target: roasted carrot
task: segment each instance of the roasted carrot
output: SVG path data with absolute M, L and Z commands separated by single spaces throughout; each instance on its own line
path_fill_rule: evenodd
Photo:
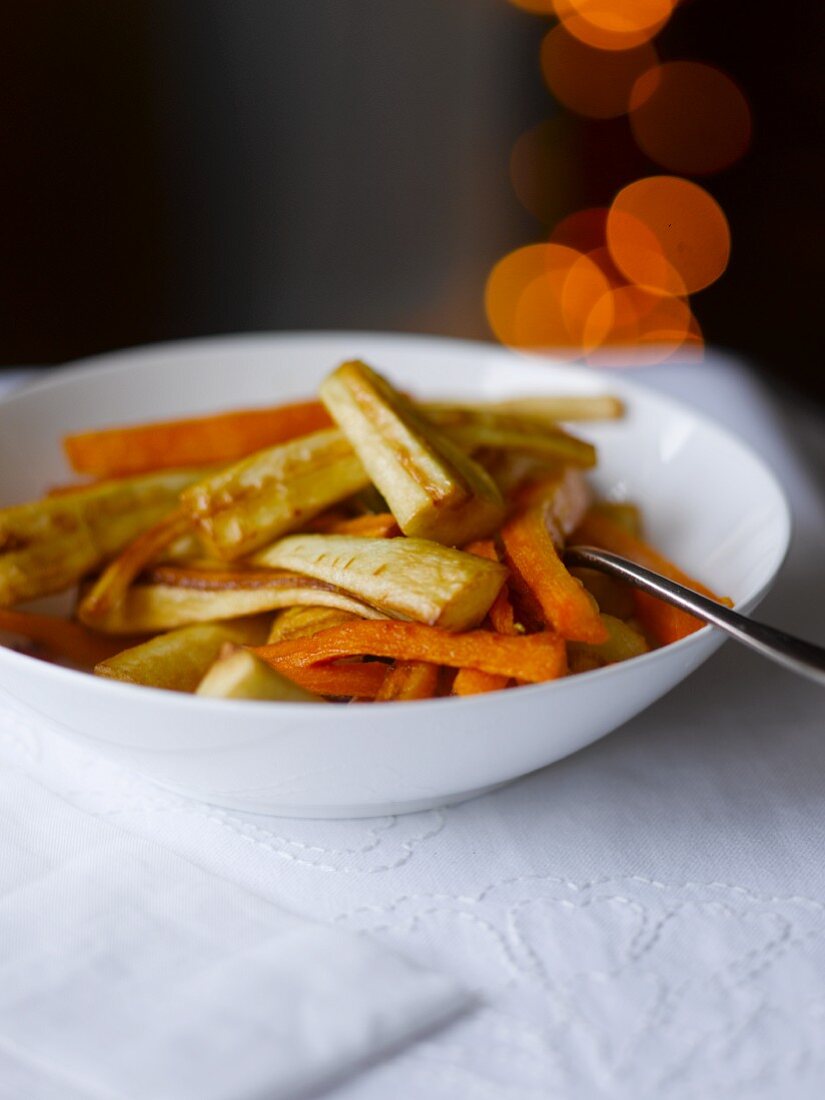
M 78 665 L 90 668 L 127 647 L 131 643 L 123 638 L 112 638 L 97 634 L 77 623 L 57 617 L 33 613 L 0 609 L 0 630 L 20 636 L 42 647 L 52 656 L 66 658 Z
M 381 688 L 376 697 L 376 701 L 406 701 L 431 698 L 436 695 L 438 687 L 439 669 L 437 665 L 419 661 L 398 661 L 386 674 Z
M 731 605 L 729 600 L 721 598 L 708 588 L 684 572 L 644 541 L 630 533 L 604 514 L 591 510 L 574 534 L 571 541 L 583 545 L 590 545 L 616 553 L 688 587 L 714 600 Z M 705 624 L 689 614 L 644 593 L 634 590 L 633 599 L 638 620 L 653 639 L 663 645 L 677 641 L 700 629 Z
M 488 613 L 489 620 L 493 628 L 497 633 L 510 636 L 520 633 L 515 624 L 515 614 L 509 591 L 509 582 L 507 580 L 498 594 Z M 466 551 L 496 562 L 501 560 L 493 539 L 475 540 L 465 547 Z M 491 688 L 486 690 L 495 690 Z
M 504 689 L 509 681 L 509 677 L 484 671 L 476 668 L 465 667 L 458 671 L 452 684 L 452 694 L 460 696 L 477 694 Z M 514 637 L 519 633 L 515 625 L 514 613 L 507 581 L 496 598 L 488 613 L 489 621 L 496 633 Z M 465 551 L 496 561 L 501 559 L 493 539 L 474 541 L 465 547 Z
M 513 572 L 522 579 L 539 604 L 548 623 L 564 640 L 599 643 L 606 641 L 607 633 L 601 621 L 596 603 L 580 582 L 568 572 L 559 556 L 553 534 L 554 522 L 547 505 L 537 505 L 517 513 L 503 526 L 502 535 L 507 563 Z
M 109 564 L 82 601 L 82 616 L 87 622 L 104 615 L 121 600 L 136 577 L 159 556 L 161 552 L 192 527 L 192 518 L 181 510 L 176 510 L 141 533 Z
M 109 477 L 166 468 L 233 461 L 259 450 L 329 426 L 332 422 L 323 405 L 316 400 L 274 407 L 251 409 L 201 417 L 120 427 L 70 435 L 64 438 L 64 449 L 74 471 L 100 477 Z
M 394 517 L 391 513 L 368 514 L 352 517 L 344 517 L 333 513 L 332 515 L 320 516 L 307 525 L 308 530 L 321 533 L 366 536 L 364 537 L 388 538 L 400 536 L 401 531 Z
M 466 667 L 459 670 L 453 682 L 452 693 L 457 696 L 466 696 L 500 690 L 506 688 L 510 677 L 494 674 L 478 669 Z
M 306 638 L 259 647 L 254 651 L 289 676 L 290 670 L 318 666 L 343 657 L 367 655 L 405 660 L 420 661 L 457 668 L 468 667 L 529 682 L 538 682 L 554 679 L 566 673 L 566 657 L 563 639 L 551 632 L 519 637 L 506 637 L 482 630 L 456 634 L 422 624 L 391 621 L 360 621 L 342 625 Z
M 332 696 L 338 698 L 352 698 L 360 700 L 372 700 L 376 698 L 385 680 L 387 673 L 386 665 L 379 662 L 351 662 L 323 665 L 277 664 L 270 662 L 277 670 L 306 690 L 318 695 Z

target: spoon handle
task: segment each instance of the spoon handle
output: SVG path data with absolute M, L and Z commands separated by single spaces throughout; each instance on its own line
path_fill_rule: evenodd
M 754 620 L 719 603 L 614 553 L 587 546 L 566 548 L 564 554 L 565 564 L 595 569 L 618 578 L 683 610 L 719 628 L 743 644 L 797 673 L 825 685 L 825 648 L 806 641 Z

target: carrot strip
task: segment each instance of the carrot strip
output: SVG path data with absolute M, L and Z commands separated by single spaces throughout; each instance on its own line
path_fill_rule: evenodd
M 284 664 L 275 666 L 280 672 L 306 690 L 318 695 L 322 695 L 365 700 L 374 700 L 381 689 L 387 674 L 386 665 L 377 662 L 349 663 L 315 666 L 292 664 L 288 665 Z
M 597 605 L 581 583 L 568 572 L 560 558 L 551 531 L 552 518 L 544 506 L 536 506 L 518 513 L 507 522 L 501 532 L 508 565 L 524 582 L 539 604 L 547 621 L 562 638 L 572 641 L 599 643 L 606 641 L 607 632 L 599 616 Z
M 131 644 L 128 639 L 107 637 L 93 632 L 74 622 L 57 617 L 33 613 L 0 609 L 0 630 L 19 635 L 43 647 L 54 655 L 70 659 L 78 665 L 92 667 L 126 648 Z
M 619 554 L 719 602 L 732 606 L 731 601 L 721 598 L 708 588 L 687 574 L 643 540 L 630 533 L 604 514 L 590 510 L 570 541 L 583 545 L 590 545 Z M 666 645 L 689 635 L 705 625 L 702 621 L 645 593 L 633 589 L 633 598 L 637 619 L 658 644 Z
M 507 687 L 509 680 L 507 676 L 489 673 L 479 669 L 466 667 L 459 670 L 453 683 L 453 694 L 457 696 L 467 696 L 501 690 Z
M 515 624 L 515 614 L 509 591 L 509 582 L 505 582 L 488 612 L 490 622 L 496 632 L 504 635 L 513 636 L 519 633 Z M 475 540 L 464 548 L 468 552 L 497 562 L 501 560 L 493 539 Z M 495 690 L 491 688 L 486 690 Z
M 252 409 L 174 421 L 156 422 L 69 435 L 63 441 L 68 460 L 75 471 L 101 477 L 108 477 L 160 469 L 233 461 L 258 450 L 331 426 L 332 422 L 323 405 L 316 400 L 267 408 Z
M 432 698 L 437 693 L 439 674 L 439 667 L 433 664 L 417 661 L 400 661 L 386 673 L 382 686 L 376 697 L 376 701 L 403 701 Z
M 370 514 L 354 517 L 343 517 L 334 513 L 330 515 L 317 517 L 313 522 L 308 525 L 308 530 L 315 532 L 335 534 L 355 535 L 367 537 L 384 538 L 396 537 L 402 534 L 393 514 L 388 513 Z
M 160 553 L 192 527 L 192 517 L 180 510 L 175 510 L 141 533 L 109 564 L 82 601 L 82 617 L 92 620 L 107 613 L 111 608 L 120 602 L 136 577 L 157 558 Z
M 539 682 L 565 675 L 566 655 L 563 639 L 550 632 L 520 637 L 506 637 L 482 630 L 456 634 L 422 624 L 383 620 L 379 621 L 360 621 L 342 625 L 306 638 L 258 647 L 255 652 L 289 676 L 289 669 L 312 667 L 344 657 L 362 655 L 426 662 L 458 668 L 469 667 L 530 682 Z

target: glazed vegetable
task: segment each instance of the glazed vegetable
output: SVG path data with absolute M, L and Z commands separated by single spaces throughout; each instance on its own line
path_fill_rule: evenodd
M 548 625 L 568 641 L 599 643 L 606 641 L 607 633 L 599 615 L 598 606 L 582 584 L 566 570 L 557 550 L 558 537 L 552 505 L 546 504 L 527 508 L 511 518 L 501 532 L 508 563 L 522 579 L 540 607 Z
M 172 467 L 235 461 L 256 451 L 331 426 L 331 421 L 322 404 L 316 400 L 270 408 L 242 410 L 222 414 L 142 425 L 113 428 L 67 436 L 64 440 L 64 449 L 72 467 L 76 472 L 101 478 L 131 474 Z
M 322 400 L 355 449 L 371 479 L 386 500 L 403 533 L 453 546 L 491 533 L 501 522 L 505 508 L 497 487 L 485 470 L 470 458 L 405 397 L 363 363 L 354 361 L 342 364 L 320 387 Z
M 180 491 L 198 476 L 195 470 L 163 472 L 117 481 L 111 481 L 30 503 L 22 504 L 0 510 L 0 606 L 6 606 L 58 592 L 68 588 L 123 549 L 128 543 L 174 508 Z
M 294 670 L 322 665 L 341 658 L 365 655 L 408 661 L 421 661 L 456 668 L 468 667 L 495 674 L 531 682 L 540 682 L 564 675 L 566 668 L 565 645 L 560 637 L 548 632 L 522 637 L 505 637 L 481 630 L 457 634 L 421 624 L 385 621 L 365 622 L 345 624 L 317 634 L 308 639 L 299 639 L 260 647 L 255 650 L 265 660 L 291 677 Z
M 293 535 L 278 542 L 254 558 L 258 565 L 287 570 L 330 584 L 390 617 L 408 619 L 457 631 L 471 629 L 482 621 L 505 581 L 507 573 L 502 565 L 427 540 L 414 538 L 376 539 L 329 535 Z
M 209 669 L 197 688 L 195 694 L 210 698 L 292 702 L 324 702 L 323 698 L 306 691 L 279 673 L 247 649 L 226 643 L 216 661 Z
M 299 605 L 326 606 L 348 611 L 366 618 L 382 618 L 380 612 L 332 585 L 293 573 L 256 570 L 221 572 L 211 569 L 202 570 L 160 565 L 150 573 L 146 581 L 132 586 L 118 603 L 92 620 L 97 629 L 108 634 L 152 633 L 192 623 L 237 618 Z M 83 622 L 85 600 L 77 610 Z
M 238 644 L 257 644 L 265 637 L 267 626 L 263 619 L 226 623 L 207 623 L 189 626 L 163 634 L 102 661 L 95 667 L 95 673 L 100 676 L 128 683 L 186 692 L 194 691 L 227 642 Z
M 367 486 L 370 479 L 344 436 L 337 429 L 329 429 L 262 451 L 243 461 L 192 485 L 181 497 L 182 505 L 198 526 L 215 555 L 231 560 L 249 554 L 286 532 L 298 529 L 327 508 L 338 503 Z

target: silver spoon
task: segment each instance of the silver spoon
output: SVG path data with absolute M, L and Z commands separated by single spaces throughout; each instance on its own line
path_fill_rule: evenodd
M 564 550 L 564 561 L 568 565 L 592 568 L 618 578 L 687 612 L 719 628 L 743 644 L 797 673 L 825 685 L 825 648 L 806 641 L 754 620 L 667 578 L 614 553 L 587 546 L 575 546 Z

